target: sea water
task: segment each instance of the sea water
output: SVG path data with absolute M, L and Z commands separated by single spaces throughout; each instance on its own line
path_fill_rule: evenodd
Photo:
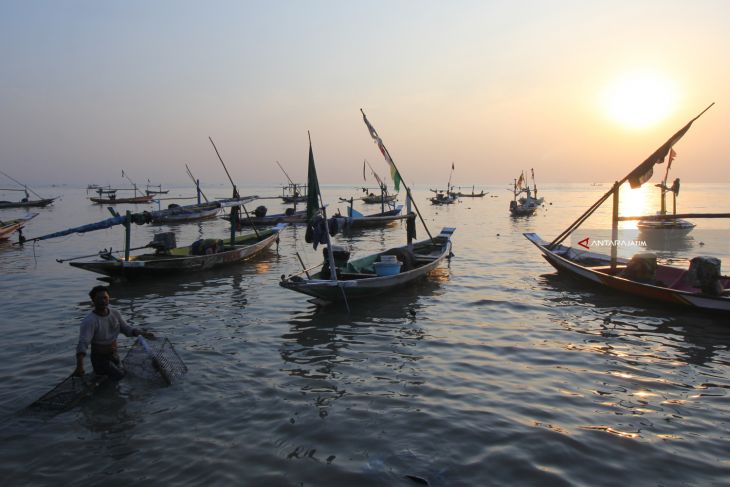
M 190 370 L 182 380 L 166 388 L 133 378 L 104 389 L 72 410 L 48 418 L 18 413 L 72 372 L 79 324 L 90 308 L 87 291 L 98 282 L 95 275 L 55 260 L 124 248 L 124 229 L 118 227 L 26 245 L 0 244 L 0 457 L 0 475 L 6 485 L 404 485 L 718 485 L 730 482 L 730 399 L 730 329 L 725 319 L 604 291 L 556 274 L 522 232 L 534 232 L 551 241 L 611 186 L 572 184 L 540 187 L 546 203 L 532 218 L 510 218 L 507 186 L 489 186 L 485 198 L 463 198 L 451 206 L 430 206 L 426 185 L 413 193 L 432 236 L 445 226 L 454 226 L 453 258 L 417 285 L 363 302 L 319 308 L 277 284 L 281 275 L 301 271 L 297 251 L 307 267 L 321 263 L 322 253 L 306 243 L 302 226 L 283 230 L 279 243 L 258 257 L 232 267 L 164 279 L 111 285 L 112 304 L 132 324 L 169 338 Z M 107 208 L 89 203 L 84 189 L 42 187 L 43 193 L 62 197 L 26 226 L 26 238 L 109 218 Z M 730 233 L 727 220 L 693 220 L 698 226 L 686 240 L 655 250 L 660 259 L 685 267 L 694 255 L 718 255 L 730 269 Z M 175 226 L 132 226 L 132 246 L 146 245 L 158 231 L 174 231 L 179 245 L 229 235 L 225 221 L 211 220 Z M 405 243 L 405 224 L 334 237 L 357 257 Z M 728 185 L 684 184 L 678 203 L 681 212 L 727 212 Z M 610 234 L 611 199 L 565 243 Z M 650 186 L 642 197 L 621 193 L 622 214 L 654 213 L 659 199 Z M 358 196 L 358 188 L 342 185 L 322 188 L 330 216 L 337 210 L 338 197 Z M 278 195 L 276 187 L 245 187 L 241 194 Z M 273 214 L 284 210 L 280 202 L 272 198 L 251 205 L 265 204 Z M 208 188 L 208 197 L 230 197 L 230 188 Z M 117 211 L 156 209 L 156 205 L 119 205 Z M 2 210 L 1 220 L 26 214 L 26 210 Z M 380 212 L 379 205 L 355 205 L 364 214 Z M 428 238 L 425 228 L 418 222 L 418 239 Z M 179 188 L 166 197 L 192 193 Z M 133 341 L 120 336 L 122 349 Z

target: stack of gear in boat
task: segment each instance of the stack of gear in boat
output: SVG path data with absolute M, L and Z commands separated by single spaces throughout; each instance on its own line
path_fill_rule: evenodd
M 688 280 L 692 286 L 700 288 L 704 294 L 715 296 L 721 296 L 724 291 L 721 281 L 722 277 L 721 270 L 721 261 L 717 258 L 706 256 L 699 256 L 691 259 L 688 274 Z
M 655 254 L 648 252 L 643 252 L 633 256 L 620 276 L 630 280 L 653 285 L 657 284 L 656 277 L 657 261 L 657 257 Z
M 225 251 L 223 239 L 201 239 L 194 242 L 191 246 L 191 255 L 202 255 L 213 254 Z
M 174 232 L 162 232 L 164 233 L 155 234 L 152 241 L 147 245 L 155 250 L 155 255 L 169 255 L 171 250 L 176 248 L 176 240 Z

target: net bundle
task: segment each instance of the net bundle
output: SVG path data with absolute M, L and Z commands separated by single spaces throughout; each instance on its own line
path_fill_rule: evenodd
M 187 368 L 167 338 L 149 341 L 140 336 L 128 351 L 122 362 L 128 374 L 149 380 L 163 380 L 168 386 L 187 372 Z

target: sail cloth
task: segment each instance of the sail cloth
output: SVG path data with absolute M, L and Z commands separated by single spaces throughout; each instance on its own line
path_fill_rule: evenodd
M 320 191 L 311 142 L 310 139 L 309 150 L 308 173 L 308 184 L 307 207 L 307 221 L 311 223 L 314 216 L 318 213 L 320 208 L 319 203 L 320 195 Z
M 671 152 L 672 148 L 684 135 L 695 121 L 706 111 L 713 105 L 711 104 L 701 113 L 687 123 L 687 124 L 671 137 L 660 147 L 643 162 L 638 166 L 626 177 L 632 189 L 638 188 L 644 183 L 650 179 L 653 174 L 653 169 L 654 165 L 663 163 L 666 157 Z
M 393 179 L 395 190 L 399 191 L 401 179 L 402 179 L 387 149 L 384 145 L 381 139 L 374 128 L 369 122 L 363 111 L 363 119 L 369 131 L 371 136 L 378 146 L 386 161 L 389 165 L 392 179 Z

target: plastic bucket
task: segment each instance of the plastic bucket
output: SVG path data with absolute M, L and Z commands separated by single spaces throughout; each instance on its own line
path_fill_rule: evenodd
M 393 262 L 378 262 L 374 263 L 375 272 L 377 276 L 387 276 L 394 275 L 400 273 L 402 263 L 396 260 Z

